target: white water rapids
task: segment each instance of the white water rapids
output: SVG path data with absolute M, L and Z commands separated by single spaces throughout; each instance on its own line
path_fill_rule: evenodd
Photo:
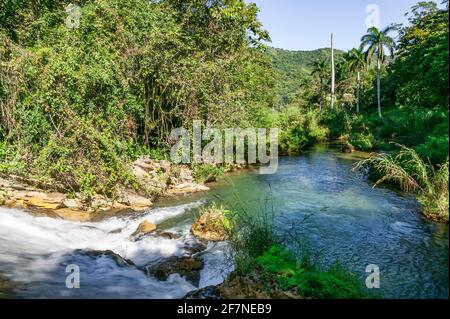
M 156 236 L 147 236 L 137 241 L 133 241 L 130 236 L 144 219 L 156 224 L 181 215 L 201 205 L 201 200 L 193 203 L 178 206 L 152 209 L 144 213 L 127 216 L 113 217 L 97 222 L 75 222 L 45 217 L 38 217 L 19 210 L 0 207 L 0 276 L 13 282 L 15 287 L 13 293 L 14 297 L 38 298 L 182 298 L 188 291 L 198 289 L 178 274 L 171 274 L 165 282 L 146 275 L 140 267 L 161 261 L 170 256 L 182 256 L 186 251 L 186 247 L 195 240 L 189 232 L 190 223 L 184 222 L 166 230 L 182 235 L 179 239 L 168 239 Z M 224 254 L 225 244 L 210 244 L 201 256 L 205 267 L 201 270 L 199 288 L 221 283 L 227 272 Z M 68 274 L 65 267 L 70 264 L 76 264 L 80 270 L 80 288 L 68 289 L 65 282 Z M 131 260 L 136 266 L 120 265 L 109 255 L 94 257 L 79 251 L 101 251 L 110 250 L 124 258 Z

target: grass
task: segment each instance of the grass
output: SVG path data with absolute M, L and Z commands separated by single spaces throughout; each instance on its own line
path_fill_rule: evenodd
M 333 298 L 344 299 L 365 297 L 362 287 L 356 276 L 337 265 L 325 270 L 317 268 L 307 257 L 307 253 L 301 252 L 304 257 L 300 260 L 285 248 L 285 243 L 274 232 L 274 216 L 271 207 L 271 201 L 267 201 L 263 208 L 254 213 L 249 212 L 241 207 L 239 211 L 235 211 L 231 218 L 231 226 L 229 230 L 229 242 L 236 267 L 236 275 L 247 278 L 247 282 L 254 282 L 256 289 L 263 289 L 261 295 L 290 297 L 297 298 Z
M 255 259 L 255 268 L 261 278 L 266 282 L 274 283 L 276 288 L 285 291 L 294 291 L 301 296 L 307 298 L 330 299 L 353 299 L 363 297 L 361 285 L 355 275 L 354 275 L 337 265 L 334 266 L 325 271 L 320 270 L 306 260 L 300 262 L 281 245 L 272 245 L 265 253 Z
M 430 163 L 423 160 L 415 150 L 399 144 L 400 150 L 397 154 L 372 154 L 369 158 L 359 162 L 355 167 L 358 168 L 368 165 L 374 169 L 375 173 L 378 177 L 373 187 L 385 182 L 393 183 L 399 186 L 403 191 L 416 193 L 418 201 L 422 204 L 423 213 L 429 218 L 434 220 L 448 222 L 449 218 L 448 184 L 449 172 L 449 164 L 448 160 L 443 164 L 434 166 Z

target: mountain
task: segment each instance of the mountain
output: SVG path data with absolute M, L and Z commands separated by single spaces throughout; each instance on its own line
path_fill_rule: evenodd
M 292 96 L 296 94 L 301 86 L 304 80 L 311 77 L 311 72 L 313 68 L 313 64 L 316 60 L 327 59 L 331 61 L 331 52 L 330 48 L 323 48 L 311 51 L 292 51 L 276 48 L 269 48 L 268 53 L 271 58 L 275 70 L 279 76 L 277 86 L 278 102 L 281 107 L 288 104 Z M 336 59 L 339 59 L 343 55 L 344 51 L 339 50 L 335 50 Z

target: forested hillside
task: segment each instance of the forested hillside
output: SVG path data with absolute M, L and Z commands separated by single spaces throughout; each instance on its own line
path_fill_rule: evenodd
M 290 103 L 300 91 L 302 91 L 306 86 L 311 85 L 311 72 L 313 71 L 315 62 L 323 60 L 329 60 L 331 55 L 331 50 L 326 48 L 309 51 L 292 51 L 275 48 L 269 48 L 268 53 L 272 61 L 273 67 L 278 75 L 276 87 L 277 89 L 277 101 L 280 107 L 284 106 Z M 335 50 L 336 56 L 338 60 L 342 58 L 344 52 L 339 50 Z

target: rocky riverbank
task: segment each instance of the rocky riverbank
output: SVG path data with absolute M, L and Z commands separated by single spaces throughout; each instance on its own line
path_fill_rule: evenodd
M 175 165 L 165 160 L 154 160 L 148 157 L 142 156 L 132 164 L 131 170 L 139 183 L 151 191 L 152 196 L 123 188 L 115 198 L 109 198 L 103 195 L 97 194 L 88 199 L 84 198 L 79 193 L 71 194 L 61 192 L 32 178 L 26 178 L 19 176 L 0 176 L 0 204 L 12 208 L 28 209 L 35 213 L 63 219 L 79 221 L 86 221 L 94 219 L 99 213 L 110 214 L 125 210 L 142 211 L 151 207 L 155 199 L 162 196 L 171 196 L 209 190 L 207 186 L 195 183 L 191 171 L 187 165 Z

